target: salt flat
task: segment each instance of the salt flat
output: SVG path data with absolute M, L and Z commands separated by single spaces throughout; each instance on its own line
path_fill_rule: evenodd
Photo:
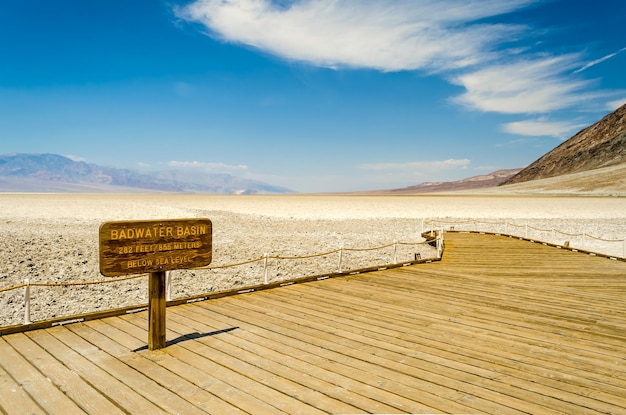
M 378 196 L 350 195 L 228 196 L 220 195 L 1 194 L 0 199 L 0 230 L 4 238 L 0 250 L 0 289 L 13 286 L 25 280 L 56 283 L 101 280 L 98 261 L 98 232 L 100 224 L 107 221 L 126 220 L 207 217 L 213 221 L 213 265 L 225 265 L 260 257 L 264 254 L 288 256 L 308 255 L 341 248 L 363 248 L 380 246 L 394 242 L 421 242 L 421 232 L 431 226 L 452 226 L 451 222 L 474 221 L 457 227 L 480 227 L 486 230 L 511 233 L 536 232 L 535 238 L 545 240 L 555 238 L 557 243 L 585 244 L 582 248 L 622 257 L 624 248 L 621 242 L 607 243 L 576 235 L 585 234 L 612 240 L 623 240 L 626 235 L 626 198 L 608 197 L 481 195 Z M 44 288 L 33 288 L 32 319 L 43 319 L 128 305 L 145 303 L 147 295 L 145 278 L 126 282 L 89 286 Z M 258 262 L 234 269 L 224 270 L 186 270 L 173 272 L 174 297 L 241 287 L 262 282 L 263 270 Z M 337 261 L 333 254 L 323 258 L 270 264 L 270 279 L 278 279 L 334 272 Z M 23 312 L 23 290 L 0 292 L 0 325 L 20 323 Z M 346 270 L 391 262 L 389 249 L 348 255 L 344 258 Z M 398 253 L 400 261 L 411 259 L 415 253 L 433 254 L 424 246 L 406 246 Z M 566 233 L 537 232 L 532 229 L 555 229 Z

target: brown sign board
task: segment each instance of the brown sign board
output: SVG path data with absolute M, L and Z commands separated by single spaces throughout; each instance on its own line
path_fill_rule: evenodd
M 193 218 L 189 219 L 176 219 L 140 221 L 114 221 L 101 224 L 99 233 L 100 271 L 103 275 L 111 277 L 117 276 L 203 267 L 211 263 L 212 257 L 212 224 L 210 220 L 205 218 Z

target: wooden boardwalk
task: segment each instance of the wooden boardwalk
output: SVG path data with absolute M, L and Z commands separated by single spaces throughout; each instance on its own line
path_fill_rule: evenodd
M 456 233 L 448 233 L 443 261 L 271 289 L 167 308 L 168 348 L 153 352 L 147 350 L 147 312 L 0 336 L 0 414 L 103 414 L 214 413 L 218 414 L 415 413 L 562 414 L 626 414 L 626 263 L 500 236 Z

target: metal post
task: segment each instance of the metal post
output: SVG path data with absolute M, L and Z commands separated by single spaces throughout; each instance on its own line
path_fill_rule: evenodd
M 172 291 L 172 283 L 171 272 L 166 272 L 166 285 L 165 289 L 166 295 L 166 301 L 171 301 L 172 299 L 171 293 Z
M 437 235 L 436 242 L 436 252 L 437 258 L 441 259 L 441 236 L 439 235 Z
M 264 283 L 267 284 L 268 284 L 268 273 L 267 269 L 268 257 L 268 253 L 264 253 Z
M 343 248 L 344 250 L 343 246 L 342 246 L 339 251 L 338 266 L 338 273 L 342 273 L 342 264 Z
M 585 249 L 586 243 L 586 236 L 585 232 L 583 232 L 581 238 L 581 248 Z
M 25 279 L 24 282 L 26 284 L 24 292 L 25 300 L 24 325 L 25 324 L 29 324 L 31 323 L 30 316 L 30 283 L 29 279 Z
M 397 264 L 397 254 L 398 240 L 394 241 L 394 245 L 393 260 L 393 264 Z
M 159 271 L 149 273 L 149 301 L 148 305 L 149 321 L 149 327 L 148 346 L 149 350 L 156 350 L 166 347 L 166 311 L 165 288 L 165 271 Z

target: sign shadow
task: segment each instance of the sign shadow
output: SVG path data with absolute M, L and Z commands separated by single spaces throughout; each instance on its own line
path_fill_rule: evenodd
M 232 327 L 224 329 L 205 333 L 194 332 L 192 333 L 182 335 L 174 339 L 170 340 L 166 342 L 166 346 L 169 346 L 177 344 L 181 342 L 192 340 L 196 340 L 201 338 L 208 337 L 229 332 L 234 331 L 240 327 Z M 132 352 L 137 352 L 145 350 L 148 350 L 148 344 L 139 348 L 132 350 Z

